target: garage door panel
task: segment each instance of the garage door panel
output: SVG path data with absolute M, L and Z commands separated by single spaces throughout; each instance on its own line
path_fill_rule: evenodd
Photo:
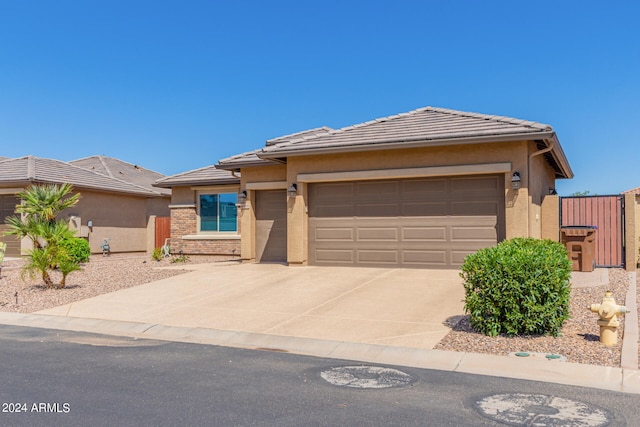
M 395 196 L 398 192 L 399 188 L 399 182 L 395 181 L 387 181 L 383 182 L 377 181 L 373 182 L 369 181 L 365 181 L 361 182 L 357 182 L 355 190 L 356 192 L 356 197 L 362 199 L 367 200 L 372 197 L 376 198 L 385 197 L 391 197 L 395 198 Z
M 354 230 L 352 226 L 347 228 L 315 228 L 315 241 L 345 241 L 350 242 L 354 240 Z
M 496 216 L 498 213 L 498 204 L 494 201 L 453 201 L 451 204 L 451 215 L 456 216 L 470 216 L 474 217 L 490 215 Z
M 447 227 L 443 226 L 423 226 L 421 227 L 410 226 L 406 227 L 402 227 L 402 241 L 439 242 L 445 242 L 447 239 Z
M 466 242 L 477 241 L 491 243 L 496 240 L 496 233 L 495 228 L 470 227 L 466 226 L 453 226 L 451 229 L 451 241 L 461 241 Z
M 373 249 L 371 250 L 357 250 L 357 260 L 358 264 L 368 265 L 366 264 L 375 265 L 388 264 L 393 265 L 397 265 L 399 260 L 398 259 L 399 255 L 397 250 L 387 249 Z
M 399 204 L 385 203 L 362 203 L 357 206 L 356 212 L 356 216 L 361 217 L 388 217 L 399 216 L 400 208 Z
M 425 195 L 430 196 L 444 195 L 447 191 L 447 180 L 443 179 L 422 179 L 418 180 L 407 180 L 402 182 L 402 191 L 405 198 L 409 198 L 416 197 L 422 199 Z
M 349 200 L 353 198 L 354 187 L 353 183 L 325 183 L 321 186 L 317 186 L 315 189 L 315 193 L 314 195 L 317 201 L 321 203 L 325 201 L 333 201 L 342 199 Z
M 356 207 L 350 203 L 341 205 L 337 204 L 333 205 L 328 205 L 317 208 L 315 213 L 317 217 L 324 218 L 354 217 L 356 216 Z
M 378 242 L 383 241 L 397 242 L 399 238 L 399 232 L 398 227 L 357 227 L 357 241 L 376 241 Z
M 447 251 L 443 250 L 402 250 L 402 258 L 403 264 L 419 267 L 443 267 L 447 265 Z
M 462 177 L 452 178 L 451 183 L 451 193 L 454 195 L 461 193 L 479 193 L 494 194 L 501 187 L 496 176 L 490 176 L 482 177 L 475 176 L 473 177 Z
M 495 245 L 504 235 L 504 177 L 500 175 L 490 176 L 458 177 L 377 181 L 348 183 L 343 186 L 352 196 L 335 195 L 342 205 L 338 210 L 335 205 L 336 197 L 330 200 L 317 194 L 328 195 L 327 186 L 336 189 L 335 184 L 315 183 L 309 184 L 309 263 L 319 265 L 348 265 L 439 268 L 450 268 L 459 266 L 467 255 L 481 248 Z
M 350 265 L 354 264 L 355 258 L 355 251 L 351 249 L 335 249 L 325 250 L 319 249 L 314 252 L 315 257 L 316 265 L 326 264 L 327 265 L 334 265 L 345 264 Z
M 402 204 L 401 212 L 398 214 L 404 216 L 442 216 L 447 215 L 447 204 L 443 201 L 422 201 L 418 202 L 407 202 Z

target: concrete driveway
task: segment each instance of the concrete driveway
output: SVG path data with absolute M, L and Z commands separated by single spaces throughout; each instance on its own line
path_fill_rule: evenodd
M 85 318 L 114 320 L 176 326 L 214 329 L 352 342 L 431 349 L 450 331 L 444 322 L 450 317 L 463 314 L 464 292 L 458 270 L 433 270 L 333 267 L 289 267 L 277 264 L 201 264 L 187 267 L 193 270 L 188 273 L 39 312 L 41 314 Z

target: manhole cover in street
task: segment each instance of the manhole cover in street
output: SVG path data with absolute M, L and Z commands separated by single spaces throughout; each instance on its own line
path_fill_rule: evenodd
M 375 389 L 406 386 L 412 382 L 412 377 L 404 372 L 395 369 L 372 366 L 347 366 L 332 368 L 321 372 L 321 377 L 326 381 L 333 385 L 346 387 L 368 389 Z
M 475 408 L 485 417 L 504 424 L 516 426 L 561 426 L 565 427 L 580 426 L 605 426 L 609 424 L 611 419 L 607 412 L 597 407 L 581 402 L 554 396 L 529 394 L 496 394 L 484 398 L 475 403 Z

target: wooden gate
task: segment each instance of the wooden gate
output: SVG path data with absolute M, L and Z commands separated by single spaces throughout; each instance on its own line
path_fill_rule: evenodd
M 625 262 L 624 225 L 624 197 L 620 195 L 613 195 L 609 196 L 589 196 L 561 197 L 560 212 L 561 226 L 596 226 L 596 252 L 595 261 L 596 267 L 624 267 Z
M 170 217 L 156 217 L 155 230 L 155 248 L 162 247 L 164 244 L 166 239 L 171 237 L 170 231 L 171 227 Z

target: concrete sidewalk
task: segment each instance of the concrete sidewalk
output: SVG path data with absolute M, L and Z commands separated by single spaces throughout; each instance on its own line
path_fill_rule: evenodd
M 617 368 L 575 364 L 535 357 L 523 358 L 433 350 L 433 346 L 450 330 L 444 325 L 448 317 L 462 314 L 464 294 L 457 271 L 313 267 L 287 267 L 275 264 L 230 264 L 225 266 L 201 264 L 190 266 L 193 272 L 32 314 L 0 313 L 0 324 L 87 332 L 119 336 L 197 343 L 276 351 L 380 364 L 398 365 L 559 383 L 635 393 L 640 393 L 640 375 L 637 369 Z M 596 285 L 603 278 L 595 274 L 575 279 L 586 285 Z

